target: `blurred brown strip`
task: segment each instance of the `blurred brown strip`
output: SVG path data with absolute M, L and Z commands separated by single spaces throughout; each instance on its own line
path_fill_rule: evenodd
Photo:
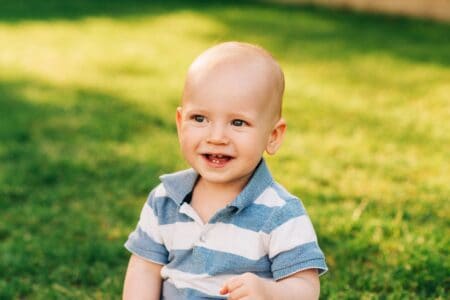
M 433 19 L 443 21 L 450 21 L 450 0 L 266 0 L 266 2 L 271 2 L 291 4 L 298 4 L 311 3 L 334 7 L 341 7 L 361 11 L 367 11 L 384 13 L 402 15 Z

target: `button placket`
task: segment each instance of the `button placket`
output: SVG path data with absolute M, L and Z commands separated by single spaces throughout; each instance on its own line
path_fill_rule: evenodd
M 209 224 L 205 224 L 201 233 L 199 239 L 201 242 L 206 242 L 206 237 L 208 232 L 211 228 L 211 225 Z
M 216 215 L 212 217 L 208 223 L 204 224 L 202 232 L 200 233 L 199 240 L 200 242 L 205 243 L 207 239 L 207 235 L 210 230 L 214 227 L 214 224 L 220 222 L 220 221 L 225 219 L 235 211 L 235 207 L 227 206 L 226 208 L 216 213 Z M 215 222 L 213 223 L 210 222 Z
M 205 242 L 205 234 L 202 232 L 199 239 L 201 242 Z

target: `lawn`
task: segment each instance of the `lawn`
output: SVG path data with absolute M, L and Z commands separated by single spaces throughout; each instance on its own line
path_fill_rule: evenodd
M 443 299 L 448 297 L 450 282 L 450 206 L 450 25 L 426 21 L 329 10 L 311 7 L 294 7 L 231 1 L 216 2 L 174 1 L 31 0 L 1 2 L 0 16 L 0 299 L 119 299 L 129 253 L 122 247 L 128 235 L 134 228 L 141 208 L 159 175 L 187 167 L 178 150 L 174 119 L 187 67 L 202 50 L 220 41 L 240 40 L 259 44 L 271 51 L 285 70 L 287 85 L 283 112 L 288 124 L 287 137 L 279 153 L 267 160 L 276 179 L 302 199 L 312 219 L 330 268 L 321 281 L 323 299 Z

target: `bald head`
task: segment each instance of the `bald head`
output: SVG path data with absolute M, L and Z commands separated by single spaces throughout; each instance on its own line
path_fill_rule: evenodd
M 264 106 L 274 115 L 274 119 L 279 119 L 281 115 L 281 107 L 284 88 L 284 75 L 279 65 L 267 51 L 257 46 L 245 43 L 237 42 L 224 42 L 208 49 L 197 57 L 189 68 L 187 75 L 182 97 L 183 104 L 188 101 L 195 91 L 205 85 L 217 85 L 217 89 L 228 89 L 224 92 L 235 93 L 237 95 L 229 95 L 239 97 L 245 92 L 252 93 L 262 101 Z

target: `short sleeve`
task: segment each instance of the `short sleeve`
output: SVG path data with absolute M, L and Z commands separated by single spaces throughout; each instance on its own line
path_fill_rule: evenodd
M 155 209 L 154 196 L 155 192 L 152 191 L 149 196 L 141 211 L 140 218 L 136 228 L 129 236 L 124 246 L 128 250 L 132 253 L 140 257 L 151 261 L 155 263 L 163 265 L 168 263 L 168 252 L 164 244 L 159 230 L 158 217 Z
M 324 255 L 317 242 L 317 238 L 312 224 L 301 203 L 298 199 L 287 200 L 285 205 L 277 209 L 272 215 L 268 222 L 268 226 L 271 228 L 269 246 L 269 258 L 272 263 L 271 267 L 274 280 L 278 280 L 287 277 L 297 272 L 309 269 L 317 269 L 320 275 L 326 272 L 327 268 Z

